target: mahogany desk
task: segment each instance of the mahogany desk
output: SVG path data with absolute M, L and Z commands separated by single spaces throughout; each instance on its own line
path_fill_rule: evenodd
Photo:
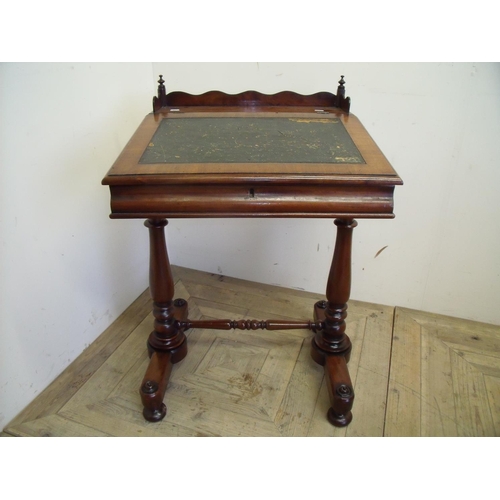
M 145 218 L 150 237 L 150 289 L 154 304 L 154 328 L 148 340 L 150 363 L 140 388 L 144 417 L 152 422 L 162 420 L 166 413 L 164 398 L 172 366 L 187 355 L 186 329 L 194 328 L 235 329 L 310 329 L 313 333 L 311 352 L 314 361 L 324 366 L 331 404 L 327 417 L 334 426 L 346 426 L 351 420 L 354 394 L 347 367 L 352 344 L 345 332 L 345 318 L 350 291 L 352 231 L 357 224 L 354 218 L 393 218 L 393 191 L 402 181 L 356 117 L 349 113 L 350 99 L 346 97 L 343 76 L 335 94 L 324 92 L 306 96 L 286 91 L 271 96 L 252 91 L 234 95 L 213 91 L 197 96 L 181 92 L 166 93 L 161 74 L 157 94 L 153 99 L 153 113 L 147 115 L 104 179 L 102 184 L 109 185 L 111 196 L 111 218 Z M 312 320 L 296 321 L 258 320 L 189 320 L 186 300 L 174 298 L 174 285 L 165 240 L 164 229 L 168 218 L 204 218 L 209 217 L 256 217 L 333 218 L 337 227 L 337 237 L 326 292 L 326 299 L 315 304 Z

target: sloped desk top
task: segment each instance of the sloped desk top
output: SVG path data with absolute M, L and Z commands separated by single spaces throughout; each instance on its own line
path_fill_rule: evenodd
M 393 191 L 402 181 L 357 118 L 353 115 L 334 107 L 318 110 L 313 106 L 260 106 L 251 108 L 243 106 L 182 106 L 174 108 L 163 108 L 158 112 L 147 115 L 103 180 L 103 184 L 111 186 L 111 218 L 190 217 L 350 217 L 393 218 Z

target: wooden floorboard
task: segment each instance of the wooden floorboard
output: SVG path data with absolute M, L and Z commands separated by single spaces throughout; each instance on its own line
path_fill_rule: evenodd
M 397 308 L 395 317 L 385 432 L 386 436 L 448 436 L 489 437 L 500 436 L 498 411 L 500 407 L 500 327 L 466 320 L 401 308 Z
M 242 331 L 191 330 L 187 333 L 189 350 L 187 358 L 174 366 L 165 399 L 169 411 L 163 422 L 153 423 L 144 420 L 138 389 L 149 361 L 146 349 L 146 340 L 152 328 L 151 300 L 146 290 L 100 337 L 35 400 L 6 427 L 0 436 L 150 436 L 154 437 L 229 436 L 363 437 L 396 436 L 500 436 L 500 327 L 399 308 L 351 301 L 348 308 L 347 331 L 353 344 L 349 368 L 356 396 L 352 422 L 347 428 L 334 428 L 326 419 L 329 401 L 322 368 L 310 358 L 311 331 L 302 330 L 274 331 Z M 314 304 L 322 295 L 255 283 L 173 266 L 177 297 L 188 300 L 190 319 L 311 319 Z

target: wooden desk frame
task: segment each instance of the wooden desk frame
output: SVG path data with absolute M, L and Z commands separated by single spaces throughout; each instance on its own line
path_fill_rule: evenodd
M 163 402 L 173 364 L 181 361 L 187 354 L 186 331 L 191 328 L 256 330 L 310 329 L 314 334 L 311 345 L 312 359 L 324 367 L 331 405 L 326 418 L 335 426 L 347 426 L 351 420 L 354 393 L 347 366 L 351 350 L 351 342 L 345 332 L 348 300 L 350 295 L 352 233 L 357 224 L 354 218 L 393 218 L 393 188 L 403 183 L 356 117 L 349 113 L 350 99 L 346 97 L 343 76 L 339 82 L 336 95 L 326 92 L 306 96 L 287 91 L 272 95 L 249 91 L 234 95 L 213 91 L 198 96 L 176 91 L 166 94 L 163 78 L 160 74 L 158 95 L 153 98 L 153 113 L 147 116 L 103 180 L 103 185 L 110 185 L 112 218 L 145 218 L 150 238 L 150 290 L 154 304 L 154 328 L 147 341 L 150 363 L 140 388 L 144 417 L 152 422 L 164 419 L 167 409 Z M 337 228 L 336 242 L 326 290 L 326 300 L 315 303 L 312 320 L 296 321 L 266 320 L 189 320 L 187 301 L 174 298 L 174 284 L 166 246 L 164 229 L 168 218 L 183 218 L 188 217 L 285 217 L 332 218 Z M 308 165 L 271 163 L 166 164 L 138 164 L 161 120 L 174 118 L 180 114 L 190 117 L 212 116 L 291 117 L 309 120 L 336 118 L 340 119 L 366 162 L 362 164 L 337 163 Z

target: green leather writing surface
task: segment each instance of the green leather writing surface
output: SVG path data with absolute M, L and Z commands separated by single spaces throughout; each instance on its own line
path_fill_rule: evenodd
M 282 118 L 193 117 L 187 118 L 163 119 L 138 163 L 146 164 L 159 163 L 343 163 L 359 164 L 365 163 L 360 153 L 340 120 L 336 118 Z

